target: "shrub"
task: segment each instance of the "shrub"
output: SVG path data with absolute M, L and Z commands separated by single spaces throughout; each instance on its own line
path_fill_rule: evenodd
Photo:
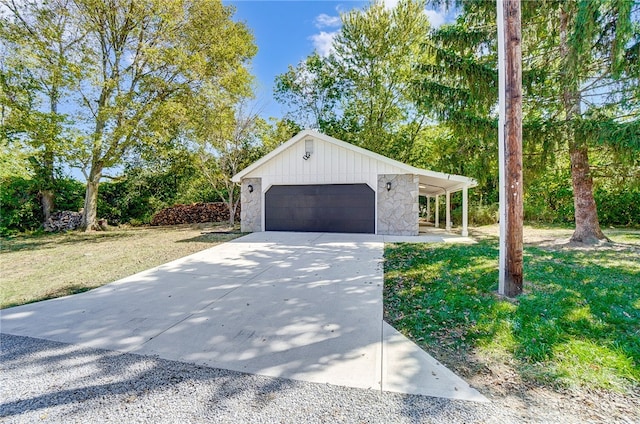
M 35 179 L 19 177 L 8 177 L 0 182 L 0 235 L 7 235 L 17 232 L 32 231 L 39 229 L 44 221 L 44 216 L 40 205 L 39 184 Z M 84 184 L 70 178 L 58 178 L 55 183 L 54 191 L 55 195 L 54 210 L 66 210 L 77 211 L 82 207 L 84 194 Z
M 15 232 L 30 231 L 37 229 L 41 224 L 43 220 L 42 211 L 38 199 L 38 192 L 32 180 L 19 177 L 4 179 L 0 184 L 0 235 L 7 235 Z
M 594 193 L 598 209 L 598 215 L 601 225 L 614 226 L 614 225 L 623 226 L 636 226 L 640 225 L 640 186 L 636 187 L 622 187 L 615 190 L 606 190 L 603 188 L 596 189 Z

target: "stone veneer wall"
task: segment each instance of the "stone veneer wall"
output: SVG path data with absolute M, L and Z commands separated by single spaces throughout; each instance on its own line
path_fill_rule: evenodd
M 257 232 L 262 231 L 261 219 L 262 215 L 261 207 L 262 197 L 261 178 L 246 178 L 242 180 L 241 191 L 241 232 Z M 249 184 L 253 186 L 253 192 L 250 193 L 248 188 Z
M 408 235 L 413 236 L 419 234 L 419 176 L 410 174 L 406 175 L 400 174 L 382 174 L 378 175 L 377 224 L 377 233 L 383 235 Z M 391 182 L 391 190 L 388 191 L 386 187 L 387 182 Z

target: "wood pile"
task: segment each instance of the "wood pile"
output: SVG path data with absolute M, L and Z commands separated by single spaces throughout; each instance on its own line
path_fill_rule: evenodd
M 48 232 L 53 232 L 75 230 L 80 227 L 82 216 L 82 212 L 64 211 L 59 211 L 51 215 L 49 219 L 44 222 L 44 230 Z
M 171 207 L 163 209 L 153 216 L 151 222 L 152 226 L 163 225 L 190 224 L 212 222 L 223 222 L 229 220 L 229 212 L 226 203 L 218 202 L 212 203 L 199 203 L 188 205 L 175 205 Z M 240 215 L 240 206 L 236 210 L 235 219 L 239 221 Z

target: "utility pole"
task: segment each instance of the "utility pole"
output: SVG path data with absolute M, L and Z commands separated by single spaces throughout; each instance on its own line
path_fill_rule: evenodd
M 523 190 L 522 167 L 522 68 L 520 0 L 497 0 L 498 48 L 499 90 L 499 172 L 500 216 L 499 293 L 513 298 L 523 291 Z

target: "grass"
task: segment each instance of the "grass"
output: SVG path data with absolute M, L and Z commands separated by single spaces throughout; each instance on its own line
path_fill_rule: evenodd
M 640 388 L 640 241 L 635 234 L 616 233 L 608 235 L 617 242 L 614 247 L 593 249 L 524 247 L 525 292 L 514 301 L 497 296 L 497 240 L 489 236 L 472 245 L 426 244 L 387 244 L 385 255 L 385 319 L 391 324 L 467 378 L 472 378 L 493 369 L 507 366 L 524 386 L 607 390 L 626 393 Z
M 216 224 L 189 226 L 124 228 L 92 233 L 71 232 L 59 234 L 24 235 L 10 238 L 2 238 L 0 242 L 0 309 L 86 291 L 127 276 L 232 239 L 241 234 L 223 234 L 218 232 L 229 230 L 227 226 Z

